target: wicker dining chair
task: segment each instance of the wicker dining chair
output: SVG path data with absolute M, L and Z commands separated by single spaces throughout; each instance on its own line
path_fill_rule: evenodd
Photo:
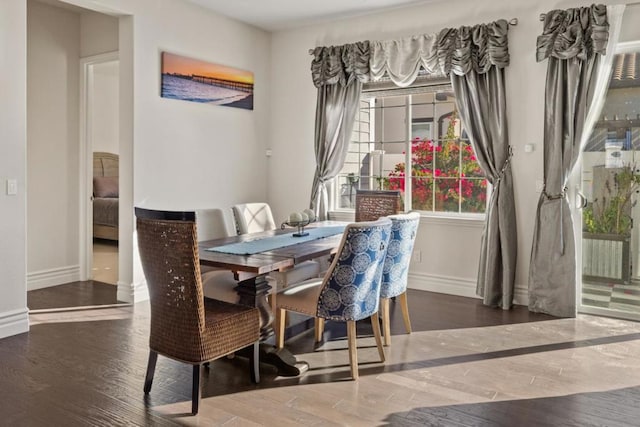
M 380 312 L 382 319 L 385 345 L 389 347 L 391 340 L 389 299 L 396 297 L 399 301 L 402 312 L 404 323 L 407 333 L 411 333 L 411 326 L 406 293 L 407 287 L 409 266 L 420 220 L 420 214 L 416 212 L 411 212 L 406 214 L 402 214 L 387 216 L 392 222 L 391 235 L 384 265 L 381 286 L 381 305 Z
M 358 370 L 356 338 L 356 321 L 370 317 L 380 358 L 383 363 L 385 359 L 378 316 L 381 277 L 391 229 L 391 221 L 385 217 L 376 221 L 353 223 L 346 227 L 335 257 L 323 278 L 309 280 L 289 287 L 278 292 L 276 320 L 276 343 L 279 348 L 284 347 L 284 311 L 293 311 L 311 316 L 320 320 L 319 324 L 322 328 L 324 320 L 346 322 L 351 372 L 353 379 L 357 379 L 359 375 Z
M 394 190 L 361 190 L 356 190 L 355 217 L 355 222 L 368 221 L 375 221 L 381 217 L 401 213 L 401 196 L 400 191 Z
M 260 329 L 258 309 L 204 298 L 200 273 L 196 226 L 194 212 L 170 212 L 135 208 L 139 253 L 150 296 L 151 318 L 149 347 L 150 351 L 144 387 L 145 394 L 150 393 L 158 354 L 179 361 L 193 365 L 192 414 L 197 414 L 200 400 L 200 377 L 201 365 L 253 344 L 253 350 L 250 355 L 251 380 L 259 383 L 259 360 L 258 356 Z

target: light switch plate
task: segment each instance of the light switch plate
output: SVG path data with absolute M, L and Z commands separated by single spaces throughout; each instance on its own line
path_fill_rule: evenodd
M 6 185 L 6 194 L 9 195 L 16 195 L 17 193 L 17 180 L 15 179 L 8 179 Z

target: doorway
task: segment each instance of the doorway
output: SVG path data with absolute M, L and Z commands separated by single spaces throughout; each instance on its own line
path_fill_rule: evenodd
M 82 58 L 81 63 L 81 100 L 80 117 L 81 129 L 80 144 L 82 156 L 85 165 L 80 169 L 86 171 L 80 197 L 81 203 L 85 203 L 82 212 L 84 217 L 80 222 L 86 225 L 81 232 L 83 268 L 81 270 L 81 280 L 87 280 L 114 285 L 118 284 L 119 183 L 119 61 L 117 52 Z
M 640 320 L 640 207 L 638 203 L 640 199 L 640 43 L 625 43 L 618 46 L 613 62 L 613 69 L 602 113 L 581 156 L 581 176 L 578 195 L 576 224 L 581 224 L 577 242 L 581 256 L 578 260 L 578 276 L 581 280 L 579 307 L 581 312 L 636 320 Z
M 77 1 L 78 5 L 86 4 L 86 8 L 52 0 L 42 1 L 29 0 L 27 10 L 27 124 L 27 180 L 29 187 L 27 217 L 27 305 L 33 313 L 39 310 L 65 310 L 132 302 L 131 259 L 132 235 L 132 220 L 126 217 L 118 223 L 110 245 L 108 260 L 111 284 L 89 281 L 93 274 L 93 217 L 91 209 L 86 206 L 93 196 L 93 147 L 85 144 L 86 133 L 90 128 L 81 116 L 86 110 L 84 67 L 91 68 L 92 84 L 97 83 L 114 74 L 118 82 L 109 94 L 115 97 L 112 102 L 119 125 L 111 137 L 124 166 L 115 168 L 119 181 L 115 191 L 131 188 L 132 174 L 131 158 L 133 127 L 132 117 L 133 45 L 133 21 L 131 16 L 109 11 L 93 11 L 91 1 Z M 125 196 L 119 198 L 119 205 L 132 206 L 131 194 L 129 190 Z M 104 116 L 105 99 L 92 105 L 101 111 L 96 115 Z M 94 119 L 93 140 L 97 132 L 106 133 Z M 118 52 L 94 55 L 106 51 Z

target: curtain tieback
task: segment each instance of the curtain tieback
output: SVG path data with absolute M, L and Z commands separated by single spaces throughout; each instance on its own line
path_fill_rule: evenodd
M 508 148 L 508 156 L 506 160 L 505 160 L 501 169 L 497 176 L 497 177 L 492 184 L 495 187 L 497 187 L 503 178 L 508 167 L 510 166 L 511 160 L 513 156 L 513 149 L 511 145 L 509 145 Z
M 559 226 L 560 248 L 560 252 L 563 256 L 565 252 L 565 242 L 563 222 L 563 203 L 560 206 L 560 222 Z M 561 193 L 557 194 L 550 194 L 546 192 L 546 183 L 543 189 L 542 194 L 549 200 L 557 200 L 565 198 L 568 190 L 567 186 L 563 187 Z
M 554 200 L 561 199 L 565 198 L 568 190 L 568 187 L 565 186 L 560 193 L 556 194 L 551 194 L 547 193 L 546 188 L 546 183 L 543 188 L 542 194 L 549 200 Z

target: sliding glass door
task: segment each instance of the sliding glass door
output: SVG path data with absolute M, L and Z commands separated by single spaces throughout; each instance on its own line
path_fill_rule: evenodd
M 613 60 L 613 70 L 603 110 L 580 159 L 579 178 L 575 175 L 576 203 L 575 217 L 577 242 L 579 250 L 578 268 L 581 287 L 579 306 L 581 312 L 640 320 L 640 206 L 638 202 L 640 198 L 640 43 L 620 45 Z

